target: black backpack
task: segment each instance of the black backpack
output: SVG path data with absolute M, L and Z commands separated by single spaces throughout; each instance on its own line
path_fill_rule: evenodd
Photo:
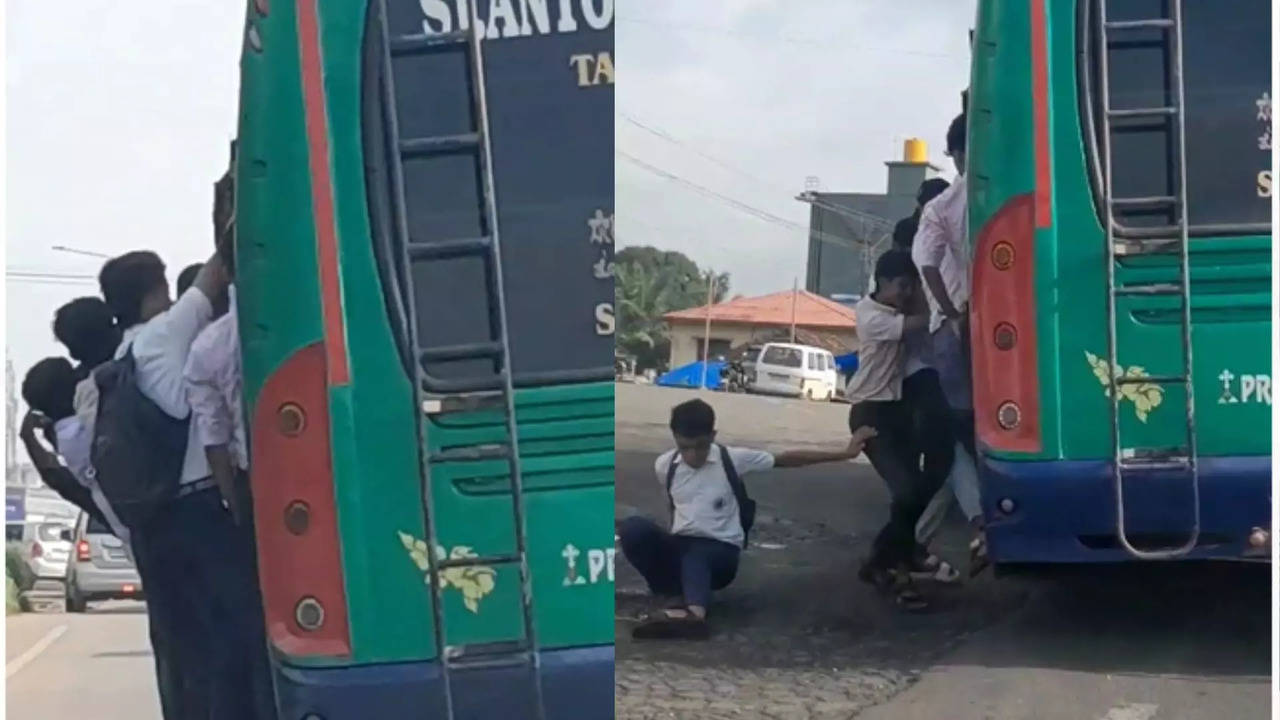
M 756 511 L 756 502 L 748 496 L 745 485 L 736 471 L 727 448 L 719 445 L 720 454 L 725 473 L 738 505 L 740 523 L 744 531 L 743 548 L 747 547 L 749 534 L 754 522 Z M 666 477 L 666 487 L 671 515 L 674 523 L 674 499 L 671 493 L 679 451 L 675 452 L 669 464 Z
M 180 420 L 169 415 L 139 390 L 133 352 L 131 346 L 124 357 L 105 363 L 94 370 L 93 375 L 99 394 L 91 457 L 91 463 L 98 485 L 122 523 L 132 530 L 148 522 L 160 507 L 176 496 L 186 453 L 190 417 Z

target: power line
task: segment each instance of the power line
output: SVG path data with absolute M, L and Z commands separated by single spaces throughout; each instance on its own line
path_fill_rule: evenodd
M 620 112 L 621 117 L 627 122 L 661 139 L 690 151 L 727 170 L 765 186 L 790 192 L 775 182 L 767 181 L 735 167 L 677 138 L 665 130 L 641 121 L 626 112 Z M 876 215 L 836 205 L 819 200 L 810 193 L 803 200 L 831 212 L 862 221 L 871 225 L 873 230 L 864 234 L 869 234 L 877 229 L 892 230 L 892 223 L 886 219 Z
M 57 279 L 78 280 L 97 281 L 97 275 L 65 273 L 53 271 L 6 270 L 7 277 L 22 278 Z
M 615 154 L 652 174 L 688 187 L 698 193 L 716 200 L 763 221 L 791 229 L 804 232 L 807 236 L 827 243 L 857 250 L 865 249 L 850 239 L 821 232 L 799 224 L 748 204 L 653 165 L 621 150 L 616 150 Z

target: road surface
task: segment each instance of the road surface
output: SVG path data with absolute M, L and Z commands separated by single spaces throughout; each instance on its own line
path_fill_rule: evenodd
M 1261 566 L 1130 566 L 1045 579 L 981 577 L 958 588 L 933 589 L 936 611 L 920 616 L 901 613 L 854 577 L 854 571 L 887 513 L 888 497 L 870 465 L 855 462 L 747 476 L 746 482 L 760 506 L 756 529 L 736 581 L 712 606 L 713 638 L 705 643 L 635 643 L 627 635 L 635 615 L 649 608 L 639 576 L 622 560 L 618 566 L 618 636 L 616 684 L 619 720 L 746 718 L 908 720 L 1264 720 L 1270 717 L 1269 569 Z M 653 473 L 654 453 L 671 445 L 665 424 L 668 407 L 693 395 L 686 391 L 618 385 L 617 513 L 665 517 L 665 499 Z M 718 414 L 721 441 L 778 450 L 790 446 L 843 446 L 847 406 L 707 393 Z M 965 555 L 963 522 L 956 517 L 935 548 L 962 565 Z
M 92 606 L 86 614 L 30 613 L 6 617 L 6 717 L 29 719 L 158 720 L 160 716 L 144 604 L 121 602 Z

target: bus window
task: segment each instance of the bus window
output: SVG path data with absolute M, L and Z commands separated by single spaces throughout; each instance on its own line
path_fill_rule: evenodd
M 1186 137 L 1187 215 L 1193 235 L 1267 232 L 1270 218 L 1270 22 L 1259 22 L 1259 2 L 1183 3 L 1183 52 Z M 1177 187 L 1176 124 L 1171 118 L 1112 119 L 1113 198 L 1175 196 Z M 1160 29 L 1111 31 L 1107 84 L 1113 110 L 1170 107 L 1178 103 L 1172 73 L 1171 33 Z M 1099 0 L 1082 0 L 1080 38 L 1087 46 L 1080 77 L 1088 91 L 1080 95 L 1087 134 L 1092 126 L 1089 150 L 1096 192 L 1102 186 L 1102 87 L 1099 62 Z M 1126 3 L 1108 3 L 1108 21 L 1170 18 L 1169 3 L 1164 0 L 1137 0 Z M 1178 219 L 1174 209 L 1166 207 L 1116 211 L 1121 227 L 1135 229 L 1174 225 Z

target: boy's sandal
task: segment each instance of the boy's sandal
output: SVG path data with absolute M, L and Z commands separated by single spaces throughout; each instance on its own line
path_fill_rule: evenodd
M 953 584 L 960 581 L 962 575 L 946 561 L 940 559 L 935 556 L 930 556 L 930 560 L 937 561 L 929 567 L 918 567 L 911 572 L 911 577 L 918 580 L 927 580 L 943 584 Z
M 977 576 L 985 570 L 990 564 L 986 542 L 984 535 L 979 535 L 972 540 L 969 545 L 970 555 L 970 565 L 969 576 L 972 578 Z
M 895 601 L 899 608 L 909 612 L 926 612 L 930 608 L 929 604 L 921 594 L 913 588 L 904 588 L 899 590 L 895 596 Z
M 894 576 L 892 590 L 894 594 L 894 599 L 899 608 L 911 612 L 923 612 L 928 610 L 930 606 L 928 602 L 916 588 L 909 575 L 898 574 Z
M 639 640 L 656 640 L 671 639 L 704 640 L 710 637 L 709 625 L 704 618 L 700 618 L 686 610 L 687 615 L 682 617 L 674 616 L 665 611 L 644 619 L 632 631 L 632 638 Z

